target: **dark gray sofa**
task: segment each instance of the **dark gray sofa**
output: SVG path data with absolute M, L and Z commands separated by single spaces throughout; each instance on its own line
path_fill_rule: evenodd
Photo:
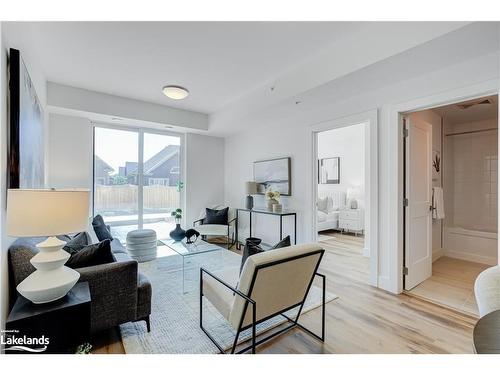
M 151 284 L 147 277 L 138 271 L 138 262 L 129 257 L 126 250 L 118 239 L 114 239 L 111 244 L 115 262 L 101 265 L 76 269 L 81 275 L 79 281 L 87 281 L 90 287 L 91 297 L 91 329 L 92 333 L 113 327 L 126 322 L 145 320 L 148 332 L 150 331 L 151 298 L 152 293 Z M 9 248 L 8 255 L 10 300 L 12 305 L 17 297 L 16 286 L 30 274 L 36 270 L 29 261 L 38 251 L 36 244 L 46 239 L 41 237 L 17 239 Z M 90 238 L 87 234 L 87 243 Z M 60 237 L 64 240 L 68 239 Z

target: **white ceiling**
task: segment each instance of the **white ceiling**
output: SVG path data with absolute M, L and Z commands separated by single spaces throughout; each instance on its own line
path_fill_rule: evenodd
M 28 22 L 16 26 L 28 33 L 37 49 L 37 56 L 46 76 L 46 80 L 86 89 L 211 114 L 258 87 L 271 82 L 276 77 L 303 63 L 340 39 L 353 34 L 367 25 L 353 22 L 163 22 Z M 166 98 L 161 91 L 164 84 L 175 84 L 187 87 L 191 93 L 187 99 L 179 101 Z
M 498 96 L 496 95 L 491 96 L 448 105 L 432 109 L 441 116 L 449 123 L 455 125 L 479 121 L 489 120 L 498 118 Z M 459 107 L 460 104 L 470 104 L 479 102 L 485 99 L 489 99 L 492 104 L 477 104 L 464 109 Z

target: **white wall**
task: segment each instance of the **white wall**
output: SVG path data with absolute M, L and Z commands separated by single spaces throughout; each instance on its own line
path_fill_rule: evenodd
M 190 228 L 194 220 L 200 219 L 200 214 L 207 206 L 211 205 L 224 204 L 224 139 L 219 137 L 213 137 L 196 134 L 186 134 L 186 174 L 185 194 L 186 204 L 186 228 Z
M 318 196 L 323 197 L 334 191 L 342 191 L 347 192 L 348 188 L 359 187 L 360 191 L 360 196 L 357 200 L 360 208 L 364 208 L 365 160 L 365 124 L 359 124 L 331 130 L 318 133 L 318 158 L 340 157 L 340 184 L 318 184 Z
M 447 226 L 457 226 L 465 229 L 492 232 L 497 232 L 497 201 L 498 157 L 497 130 L 480 133 L 476 133 L 445 137 L 445 146 L 448 152 L 446 160 L 444 160 L 447 173 L 446 187 L 451 186 L 452 190 L 446 190 L 445 195 L 446 201 L 449 205 L 446 211 L 448 215 Z M 447 123 L 446 134 L 450 134 L 483 129 L 498 129 L 498 119 L 481 121 L 456 125 Z
M 393 170 L 393 159 L 398 156 L 391 141 L 400 134 L 398 129 L 390 127 L 390 120 L 393 109 L 399 102 L 431 95 L 499 78 L 498 34 L 492 34 L 488 29 L 489 34 L 479 33 L 472 35 L 467 42 L 475 51 L 462 49 L 465 38 L 462 34 L 456 40 L 447 38 L 432 45 L 424 45 L 401 56 L 397 56 L 366 70 L 347 76 L 335 86 L 333 82 L 328 89 L 321 87 L 308 93 L 301 105 L 297 106 L 292 103 L 281 103 L 275 117 L 271 108 L 250 120 L 246 131 L 226 138 L 226 202 L 233 206 L 243 205 L 244 195 L 244 182 L 252 179 L 252 164 L 254 160 L 285 156 L 292 157 L 292 181 L 293 197 L 283 199 L 285 206 L 296 209 L 299 213 L 299 242 L 310 241 L 312 212 L 309 202 L 311 194 L 310 188 L 311 166 L 309 162 L 311 155 L 310 134 L 309 127 L 314 124 L 377 108 L 379 109 L 379 188 L 379 263 L 378 268 L 379 286 L 393 292 L 398 292 L 400 287 L 397 281 L 400 276 L 400 267 L 396 264 L 398 245 L 393 238 L 393 233 L 398 231 L 397 222 L 391 221 L 397 192 L 397 170 Z
M 55 188 L 83 188 L 92 189 L 92 179 L 93 161 L 92 126 L 90 121 L 84 118 L 54 114 L 50 114 L 49 119 L 49 139 L 48 143 L 49 147 L 48 162 L 48 186 Z
M 15 48 L 19 50 L 30 75 L 44 112 L 46 105 L 46 81 L 44 73 L 37 63 L 36 54 L 36 47 L 30 39 L 20 30 L 18 26 L 2 22 L 1 25 L 1 46 L 0 50 L 1 72 L 1 107 L 0 111 L 1 117 L 0 148 L 1 152 L 0 159 L 1 178 L 0 189 L 0 247 L 1 269 L 0 267 L 1 281 L 0 289 L 1 295 L 0 303 L 1 309 L 1 326 L 4 326 L 6 317 L 8 312 L 8 293 L 7 250 L 13 239 L 7 236 L 5 232 L 6 200 L 7 192 L 6 193 L 7 150 L 7 136 L 8 118 L 7 95 L 7 61 L 10 48 Z M 47 127 L 45 127 L 45 141 L 47 141 Z M 47 124 L 47 115 L 45 119 Z

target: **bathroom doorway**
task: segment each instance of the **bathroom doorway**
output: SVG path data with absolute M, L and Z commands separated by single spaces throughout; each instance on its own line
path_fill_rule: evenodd
M 405 184 L 404 217 L 404 288 L 406 293 L 473 315 L 478 315 L 474 292 L 474 282 L 478 274 L 488 267 L 498 264 L 497 230 L 498 194 L 498 96 L 494 95 L 405 114 L 404 119 L 404 180 Z

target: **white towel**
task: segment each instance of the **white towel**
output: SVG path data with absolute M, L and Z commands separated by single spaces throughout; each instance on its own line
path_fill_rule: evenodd
M 432 218 L 435 219 L 439 220 L 444 219 L 445 215 L 444 207 L 443 190 L 441 187 L 433 187 L 433 200 L 432 205 L 433 207 Z

